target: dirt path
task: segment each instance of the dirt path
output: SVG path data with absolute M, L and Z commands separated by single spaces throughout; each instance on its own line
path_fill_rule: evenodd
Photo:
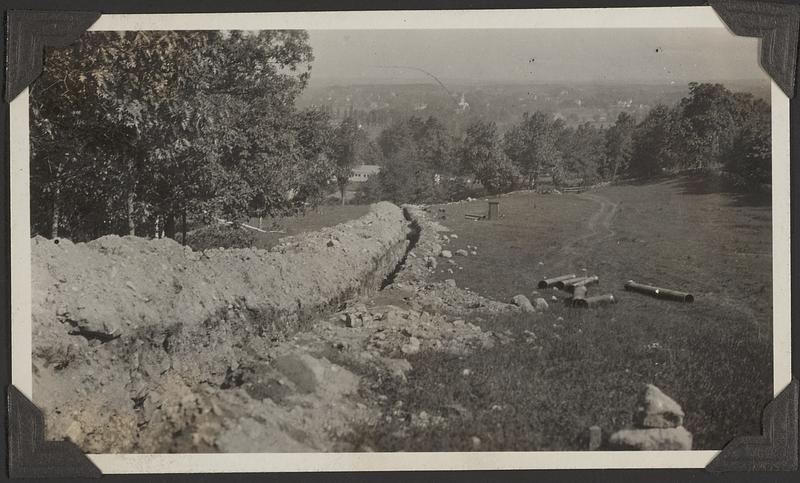
M 594 242 L 607 240 L 615 235 L 615 231 L 611 228 L 613 221 L 618 209 L 618 204 L 601 195 L 594 193 L 583 193 L 577 196 L 599 205 L 599 209 L 588 219 L 584 233 L 565 244 L 555 255 L 562 257 L 569 257 L 581 253 L 585 253 L 585 243 L 590 240 Z

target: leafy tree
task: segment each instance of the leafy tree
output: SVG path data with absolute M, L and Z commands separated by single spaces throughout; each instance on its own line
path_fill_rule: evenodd
M 727 161 L 726 168 L 731 172 L 742 178 L 750 187 L 771 182 L 771 115 L 769 106 L 765 101 L 742 97 L 740 106 L 743 123 L 738 130 L 730 148 L 726 154 Z
M 629 170 L 633 176 L 650 176 L 659 174 L 667 167 L 671 167 L 674 156 L 673 149 L 674 145 L 673 136 L 676 113 L 664 105 L 657 105 L 651 110 L 643 121 L 636 128 L 633 134 L 633 153 Z
M 605 162 L 605 139 L 603 131 L 593 126 L 589 123 L 584 123 L 575 128 L 564 128 L 558 139 L 558 149 L 561 154 L 561 164 L 559 170 L 562 176 L 567 176 L 580 178 L 584 184 L 596 179 Z M 560 184 L 560 180 L 555 176 L 556 185 Z
M 473 173 L 476 177 L 490 193 L 497 193 L 510 190 L 515 186 L 519 177 L 519 170 L 503 152 L 495 123 L 478 120 L 468 126 L 460 154 L 465 171 Z
M 453 174 L 456 170 L 453 153 L 454 149 L 454 141 L 447 129 L 437 118 L 432 116 L 419 126 L 415 136 L 415 140 L 418 152 L 421 157 L 422 162 L 432 171 L 439 174 Z
M 359 143 L 360 127 L 356 119 L 352 116 L 348 116 L 341 121 L 334 134 L 335 139 L 334 144 L 333 156 L 335 163 L 335 175 L 341 196 L 341 203 L 345 205 L 345 190 L 351 176 L 353 167 L 356 165 L 358 155 L 357 151 Z
M 636 126 L 634 118 L 629 114 L 623 111 L 618 116 L 615 124 L 605 131 L 605 162 L 602 167 L 601 172 L 603 178 L 612 181 L 616 180 L 618 173 L 625 172 L 628 168 L 633 152 L 633 133 Z
M 705 168 L 720 164 L 722 154 L 727 151 L 732 143 L 738 126 L 737 103 L 734 94 L 720 84 L 689 83 L 689 96 L 684 97 L 678 105 L 680 114 L 677 118 L 681 142 L 675 146 L 681 150 L 681 161 L 677 167 L 682 168 Z
M 398 151 L 415 148 L 414 134 L 411 129 L 409 120 L 402 121 L 396 121 L 392 123 L 386 128 L 382 130 L 378 137 L 377 143 L 384 159 L 392 158 Z
M 417 149 L 411 144 L 406 144 L 388 158 L 378 177 L 380 184 L 379 190 L 383 199 L 397 203 L 427 203 L 437 201 L 437 187 L 435 181 L 435 174 L 421 158 Z
M 92 32 L 72 48 L 48 51 L 42 77 L 32 87 L 32 205 L 37 206 L 31 223 L 36 231 L 60 237 L 59 227 L 71 238 L 91 238 L 108 233 L 150 234 L 163 230 L 174 237 L 177 219 L 220 216 L 239 218 L 255 207 L 276 213 L 294 209 L 318 195 L 319 181 L 310 179 L 306 173 L 324 173 L 329 162 L 310 131 L 318 131 L 327 121 L 319 116 L 297 116 L 293 102 L 308 81 L 308 66 L 313 58 L 305 31 L 222 32 L 218 31 Z M 296 193 L 287 200 L 287 190 Z
M 561 162 L 561 154 L 557 146 L 559 134 L 559 126 L 550 114 L 542 112 L 531 113 L 525 113 L 520 123 L 507 132 L 504 138 L 505 153 L 518 168 L 526 179 L 529 187 L 535 186 L 539 175 L 546 169 L 552 168 Z

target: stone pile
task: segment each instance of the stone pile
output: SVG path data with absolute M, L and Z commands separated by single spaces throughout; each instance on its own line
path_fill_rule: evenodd
M 620 430 L 610 436 L 608 443 L 610 449 L 625 450 L 692 450 L 692 434 L 683 427 L 684 413 L 680 405 L 652 384 L 647 384 L 639 399 L 633 420 L 634 428 Z
M 519 308 L 523 312 L 530 313 L 541 312 L 547 310 L 549 306 L 544 298 L 536 298 L 533 304 L 525 295 L 519 294 L 511 298 L 511 303 Z

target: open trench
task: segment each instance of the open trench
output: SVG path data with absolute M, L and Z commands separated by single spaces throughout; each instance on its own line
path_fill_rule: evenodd
M 221 394 L 241 388 L 259 373 L 270 373 L 274 349 L 313 327 L 315 321 L 335 313 L 356 298 L 389 287 L 403 269 L 410 251 L 414 249 L 420 237 L 421 227 L 408 210 L 404 208 L 405 236 L 372 261 L 372 268 L 359 284 L 343 290 L 321 304 L 309 305 L 298 302 L 294 310 L 262 310 L 251 307 L 242 299 L 222 306 L 200 323 L 180 323 L 140 327 L 124 337 L 105 338 L 85 337 L 86 329 L 72 331 L 91 348 L 91 355 L 61 355 L 44 354 L 45 361 L 34 368 L 42 383 L 55 388 L 49 396 L 61 399 L 43 404 L 48 420 L 49 434 L 72 439 L 90 452 L 154 452 L 199 450 L 212 451 L 212 447 L 180 436 L 195 432 L 186 430 L 198 426 L 198 412 L 205 415 L 208 406 L 214 408 L 219 404 L 209 402 Z M 75 391 L 66 380 L 84 379 L 84 387 Z M 230 417 L 224 405 L 218 418 Z M 242 412 L 261 410 L 249 407 L 231 410 Z M 86 380 L 87 366 L 92 366 L 90 379 Z M 52 357 L 64 360 L 50 364 Z M 97 398 L 97 391 L 102 391 L 103 398 Z M 191 394 L 192 403 L 184 401 Z M 75 430 L 77 420 L 81 429 Z M 114 432 L 108 429 L 117 425 Z
M 403 214 L 408 223 L 408 233 L 406 237 L 407 242 L 405 251 L 402 257 L 398 262 L 393 270 L 386 276 L 381 284 L 381 290 L 386 288 L 394 282 L 397 276 L 404 268 L 409 254 L 417 245 L 421 237 L 422 229 L 419 221 L 412 216 L 408 208 L 404 206 L 403 210 Z

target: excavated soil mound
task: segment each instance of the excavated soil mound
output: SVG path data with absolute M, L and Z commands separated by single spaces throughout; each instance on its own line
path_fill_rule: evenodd
M 150 240 L 133 237 L 106 236 L 88 243 L 55 242 L 38 237 L 32 240 L 32 313 L 34 356 L 34 401 L 45 411 L 50 437 L 68 437 L 90 452 L 165 451 L 205 449 L 202 424 L 215 418 L 226 420 L 231 411 L 257 417 L 264 409 L 230 409 L 255 403 L 236 391 L 221 394 L 218 388 L 236 388 L 241 384 L 240 367 L 243 361 L 269 363 L 276 357 L 270 351 L 281 337 L 296 330 L 302 322 L 358 294 L 378 288 L 405 255 L 410 227 L 401 209 L 389 203 L 378 203 L 362 218 L 310 234 L 287 238 L 271 250 L 241 249 L 194 251 L 168 239 Z M 284 360 L 283 373 L 289 373 L 287 387 L 304 393 L 303 371 L 323 381 L 331 392 L 351 391 L 356 378 L 326 360 Z M 297 450 L 317 448 L 318 444 L 294 445 L 277 441 L 274 446 Z M 182 440 L 187 421 L 200 428 Z M 229 450 L 241 450 L 239 439 L 223 445 Z M 240 431 L 253 430 L 245 421 Z
M 243 249 L 194 251 L 169 240 L 146 240 L 133 237 L 106 237 L 84 244 L 33 239 L 33 291 L 34 401 L 45 411 L 48 439 L 70 438 L 88 453 L 368 451 L 358 431 L 383 424 L 390 402 L 385 385 L 404 384 L 415 353 L 444 352 L 460 356 L 508 343 L 508 337 L 464 321 L 464 313 L 520 312 L 518 307 L 488 299 L 450 283 L 428 283 L 447 238 L 439 236 L 444 230 L 420 207 L 379 203 L 363 218 L 314 233 L 285 238 L 270 251 Z

